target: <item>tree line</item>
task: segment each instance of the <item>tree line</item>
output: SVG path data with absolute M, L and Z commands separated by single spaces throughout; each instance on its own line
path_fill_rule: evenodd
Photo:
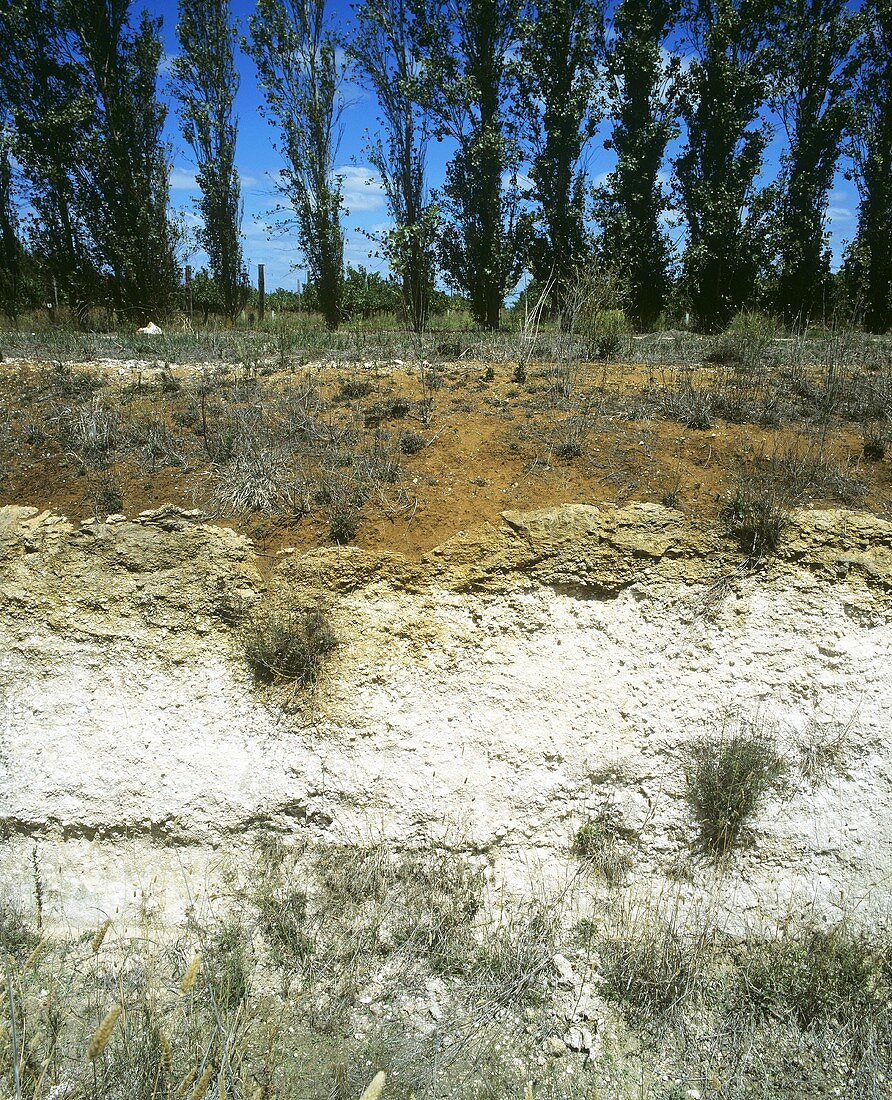
M 409 322 L 420 331 L 428 322 L 438 276 L 466 300 L 477 324 L 496 329 L 504 302 L 526 269 L 553 316 L 569 324 L 582 272 L 609 271 L 625 316 L 639 330 L 655 326 L 670 302 L 682 304 L 702 330 L 718 329 L 741 309 L 759 305 L 798 325 L 825 314 L 831 285 L 842 283 L 857 319 L 873 332 L 892 327 L 892 0 L 865 0 L 857 11 L 844 0 L 621 0 L 606 8 L 600 0 L 359 0 L 348 31 L 335 33 L 324 0 L 262 0 L 239 32 L 225 0 L 179 0 L 178 52 L 168 77 L 183 134 L 197 162 L 199 242 L 209 258 L 210 280 L 222 313 L 235 319 L 249 291 L 241 234 L 242 204 L 236 163 L 238 48 L 254 62 L 283 169 L 278 186 L 309 275 L 313 301 L 331 329 L 343 320 L 348 283 L 345 278 L 342 182 L 335 171 L 346 110 L 345 82 L 358 82 L 374 96 L 379 114 L 366 154 L 381 179 L 392 227 L 380 241 Z M 133 320 L 165 315 L 179 295 L 178 245 L 183 231 L 169 207 L 170 151 L 163 134 L 167 108 L 158 96 L 161 21 L 132 11 L 131 0 L 7 0 L 0 29 L 0 305 L 10 318 L 48 280 L 77 317 L 99 303 Z M 842 155 L 858 194 L 857 230 L 837 280 L 832 278 L 826 211 Z M 597 186 L 586 169 L 593 143 L 605 130 L 616 167 Z M 454 147 L 441 187 L 432 190 L 427 173 L 431 142 L 445 139 Z M 765 183 L 766 152 L 775 132 L 783 139 L 776 177 Z M 667 228 L 674 216 L 685 226 L 679 256 Z

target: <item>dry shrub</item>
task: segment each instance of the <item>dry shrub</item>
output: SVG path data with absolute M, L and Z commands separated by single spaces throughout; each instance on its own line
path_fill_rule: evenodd
M 261 683 L 294 682 L 302 686 L 309 686 L 315 683 L 321 671 L 325 660 L 339 643 L 325 609 L 315 604 L 310 606 L 259 608 L 251 615 L 242 628 L 242 638 L 247 661 L 256 679 Z
M 742 722 L 717 732 L 697 736 L 686 744 L 684 766 L 685 796 L 696 823 L 700 848 L 716 857 L 727 855 L 749 837 L 751 824 L 770 793 L 778 788 L 787 770 L 787 763 L 780 754 L 774 736 L 762 727 Z

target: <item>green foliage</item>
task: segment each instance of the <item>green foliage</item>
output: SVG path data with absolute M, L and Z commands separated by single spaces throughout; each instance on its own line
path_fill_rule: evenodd
M 18 234 L 17 216 L 13 193 L 13 177 L 9 151 L 9 135 L 0 129 L 0 310 L 14 325 L 22 302 L 24 253 Z
M 57 278 L 61 294 L 78 316 L 98 297 L 100 277 L 78 200 L 79 186 L 73 169 L 84 160 L 93 111 L 83 66 L 71 49 L 70 37 L 58 6 L 31 0 L 17 0 L 7 6 L 0 24 L 0 45 L 5 63 L 0 68 L 0 96 L 9 114 L 11 151 L 21 169 L 25 184 L 24 197 L 33 212 L 27 228 L 30 247 L 36 259 Z
M 426 179 L 427 148 L 430 136 L 428 118 L 420 103 L 422 78 L 419 35 L 424 25 L 424 0 L 367 0 L 356 8 L 357 28 L 347 44 L 348 53 L 365 85 L 375 92 L 381 114 L 379 132 L 367 145 L 368 158 L 381 177 L 388 209 L 395 226 L 381 237 L 383 252 L 396 276 L 401 280 L 404 308 L 414 331 L 423 332 L 429 320 L 434 282 L 434 253 L 439 221 L 437 208 L 428 197 Z
M 581 160 L 588 143 L 596 131 L 603 107 L 597 96 L 597 61 L 604 44 L 601 8 L 594 0 L 534 0 L 519 28 L 520 45 L 518 102 L 525 136 L 532 150 L 530 177 L 538 210 L 537 227 L 532 236 L 530 255 L 534 278 L 543 284 L 552 279 L 551 301 L 558 315 L 564 315 L 577 270 L 590 250 L 586 225 L 586 182 Z
M 345 317 L 359 317 L 368 318 L 377 313 L 393 314 L 398 312 L 403 300 L 400 287 L 377 272 L 370 272 L 362 265 L 356 267 L 347 264 L 343 288 L 343 313 Z
M 869 1015 L 888 1002 L 892 989 L 892 958 L 884 955 L 864 932 L 845 924 L 823 927 L 802 923 L 785 929 L 783 933 L 751 946 L 735 992 L 740 1001 L 764 1015 L 790 1017 L 803 1029 L 831 1021 L 847 1026 L 857 1021 L 855 1017 Z
M 197 181 L 202 194 L 196 203 L 203 222 L 197 233 L 199 242 L 208 255 L 215 289 L 223 314 L 233 321 L 245 304 L 248 292 L 248 278 L 242 254 L 240 227 L 241 209 L 239 176 L 234 162 L 237 130 L 232 104 L 240 84 L 234 60 L 234 31 L 231 25 L 229 5 L 218 0 L 180 0 L 177 33 L 182 54 L 173 60 L 174 88 L 179 101 L 183 136 L 193 149 L 197 164 Z
M 577 322 L 580 332 L 586 344 L 589 355 L 593 358 L 608 361 L 616 358 L 621 346 L 623 336 L 628 330 L 624 312 L 618 309 L 592 309 L 583 310 Z
M 244 45 L 256 64 L 271 121 L 277 124 L 281 135 L 280 151 L 286 162 L 279 187 L 294 210 L 299 240 L 327 327 L 332 330 L 341 322 L 342 312 L 344 242 L 341 223 L 342 201 L 340 181 L 333 173 L 340 135 L 340 121 L 345 106 L 339 92 L 343 69 L 337 57 L 335 37 L 326 27 L 325 0 L 259 0 L 255 13 L 248 20 L 250 34 Z
M 789 518 L 788 508 L 777 487 L 770 478 L 741 477 L 730 500 L 724 505 L 723 514 L 729 531 L 738 541 L 745 552 L 755 558 L 775 552 Z
M 632 1020 L 644 1022 L 665 1017 L 681 1009 L 694 997 L 701 985 L 704 959 L 703 944 L 696 938 L 685 934 L 674 921 L 658 915 L 654 919 L 635 925 L 615 928 L 598 944 L 601 960 L 601 969 L 606 995 L 621 1006 Z
M 302 686 L 310 686 L 315 683 L 322 669 L 325 658 L 332 652 L 338 641 L 327 615 L 320 605 L 294 608 L 284 607 L 257 610 L 243 626 L 243 644 L 248 663 L 256 679 L 261 683 L 294 682 Z
M 734 727 L 696 737 L 685 745 L 685 796 L 698 828 L 699 841 L 704 851 L 716 857 L 727 855 L 745 840 L 749 826 L 770 792 L 777 788 L 788 766 L 779 753 L 773 735 L 757 727 L 741 724 Z
M 504 296 L 515 286 L 522 272 L 531 228 L 530 215 L 524 211 L 519 181 L 521 150 L 509 112 L 515 82 L 508 56 L 516 41 L 519 13 L 518 0 L 470 0 L 469 4 L 452 0 L 429 12 L 422 36 L 426 48 L 424 93 L 437 119 L 438 136 L 450 136 L 458 147 L 447 168 L 440 206 L 447 220 L 440 238 L 441 261 L 448 284 L 467 296 L 475 322 L 488 330 L 498 329 Z
M 859 33 L 856 48 L 857 69 L 853 102 L 853 117 L 847 150 L 853 161 L 855 179 L 859 194 L 858 225 L 856 237 L 847 255 L 846 272 L 850 293 L 869 331 L 886 332 L 892 325 L 892 249 L 888 246 L 892 235 L 892 0 L 866 0 L 858 16 Z
M 135 27 L 128 25 L 130 0 L 114 0 L 107 4 L 69 4 L 64 9 L 70 22 L 70 35 L 83 61 L 81 69 L 84 91 L 92 105 L 92 120 L 74 172 L 78 205 L 91 240 L 97 265 L 109 273 L 108 289 L 111 302 L 118 311 L 140 323 L 168 312 L 177 283 L 174 230 L 168 216 L 169 154 L 162 135 L 166 112 L 155 91 L 162 50 L 160 35 L 161 19 L 151 19 L 144 11 Z
M 767 94 L 767 62 L 765 42 L 766 0 L 688 0 L 684 18 L 698 50 L 681 82 L 680 107 L 687 131 L 687 144 L 675 162 L 677 191 L 689 232 L 684 257 L 684 282 L 698 325 L 707 330 L 722 327 L 749 298 L 760 263 L 762 214 L 755 182 L 769 136 L 758 116 Z
M 853 63 L 850 55 L 856 23 L 844 0 L 782 0 L 775 17 L 770 106 L 782 119 L 790 147 L 783 155 L 780 176 L 774 186 L 773 235 L 777 257 L 777 274 L 773 301 L 786 322 L 805 324 L 815 312 L 820 312 L 829 282 L 829 256 L 825 223 L 828 200 L 848 113 Z
M 666 63 L 661 46 L 678 13 L 678 0 L 623 0 L 614 14 L 614 35 L 607 58 L 607 68 L 611 77 L 610 100 L 616 119 L 607 145 L 616 151 L 617 164 L 598 197 L 598 212 L 604 228 L 599 250 L 621 268 L 627 285 L 626 310 L 636 329 L 652 329 L 665 307 L 670 285 L 669 267 L 671 247 L 659 220 L 669 204 L 658 179 L 666 146 L 678 132 L 675 114 L 678 86 L 678 59 Z
M 573 852 L 587 866 L 603 877 L 608 884 L 617 885 L 621 883 L 632 866 L 632 857 L 628 846 L 633 835 L 623 822 L 615 806 L 607 805 L 581 825 L 574 838 Z

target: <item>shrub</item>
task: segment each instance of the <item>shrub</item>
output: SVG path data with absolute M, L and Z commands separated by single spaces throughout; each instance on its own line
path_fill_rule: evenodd
M 788 510 L 777 489 L 770 481 L 741 477 L 734 493 L 723 509 L 723 516 L 728 526 L 729 533 L 736 538 L 746 552 L 756 558 L 775 551 L 788 521 Z
M 122 513 L 124 503 L 122 487 L 116 479 L 107 476 L 99 479 L 95 489 L 93 503 L 94 516 L 98 520 L 104 520 L 110 515 Z
M 420 452 L 426 445 L 426 438 L 420 433 L 410 430 L 405 432 L 400 436 L 399 443 L 399 448 L 402 453 L 408 455 L 412 455 Z
M 717 736 L 703 735 L 695 738 L 686 745 L 685 778 L 685 796 L 698 827 L 700 847 L 716 857 L 724 856 L 743 842 L 747 835 L 749 824 L 758 812 L 769 792 L 777 788 L 786 770 L 786 763 L 779 753 L 773 736 L 759 728 L 744 725 Z
M 627 844 L 634 836 L 628 828 L 624 826 L 618 811 L 614 806 L 605 806 L 594 816 L 581 825 L 574 838 L 573 852 L 586 866 L 603 877 L 609 885 L 619 885 L 632 866 L 632 857 Z
M 706 958 L 702 943 L 694 937 L 682 933 L 675 924 L 653 914 L 649 920 L 640 920 L 618 929 L 598 942 L 602 976 L 606 995 L 622 1006 L 631 1018 L 651 1019 L 660 1017 L 682 1007 L 701 985 Z
M 329 525 L 329 535 L 332 542 L 339 544 L 345 544 L 350 542 L 355 538 L 359 524 L 359 509 L 347 502 L 339 501 L 329 505 L 327 509 L 327 517 Z
M 880 461 L 885 457 L 889 441 L 889 431 L 883 423 L 865 423 L 862 430 L 863 434 L 863 456 L 869 461 L 875 462 Z
M 788 1015 L 802 1028 L 809 1028 L 822 1021 L 834 1020 L 841 1022 L 862 1014 L 867 1015 L 888 1004 L 892 974 L 888 950 L 861 931 L 842 924 L 827 928 L 805 924 L 785 930 L 774 938 L 750 943 L 744 957 L 740 960 L 735 993 L 738 1001 L 772 1018 Z
M 319 606 L 309 606 L 295 609 L 280 608 L 269 611 L 260 610 L 252 616 L 243 629 L 243 636 L 246 658 L 257 680 L 264 683 L 292 681 L 304 686 L 314 684 L 320 673 L 325 659 L 337 645 L 337 639 L 325 611 Z
M 629 330 L 622 309 L 601 309 L 582 317 L 582 334 L 591 357 L 606 361 L 616 358 L 620 349 L 623 335 Z

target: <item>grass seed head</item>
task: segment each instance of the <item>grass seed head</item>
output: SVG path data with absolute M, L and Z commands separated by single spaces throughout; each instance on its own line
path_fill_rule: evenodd
M 99 1057 L 105 1049 L 110 1039 L 121 1012 L 121 1006 L 117 1003 L 106 1015 L 96 1030 L 88 1049 L 88 1059 L 92 1061 Z
M 106 919 L 98 929 L 91 942 L 91 949 L 93 954 L 97 954 L 101 946 L 110 927 L 111 923 L 111 919 Z
M 180 987 L 183 994 L 188 994 L 194 986 L 202 961 L 201 952 L 195 954 L 195 956 L 183 976 Z
M 384 1071 L 379 1071 L 374 1077 L 363 1093 L 360 1100 L 379 1100 L 384 1090 L 386 1078 Z
M 190 1098 L 190 1100 L 202 1100 L 206 1093 L 215 1071 L 213 1064 L 208 1064 L 195 1086 Z
M 180 1098 L 184 1096 L 197 1077 L 197 1069 L 193 1068 L 182 1080 L 176 1090 L 176 1096 Z

